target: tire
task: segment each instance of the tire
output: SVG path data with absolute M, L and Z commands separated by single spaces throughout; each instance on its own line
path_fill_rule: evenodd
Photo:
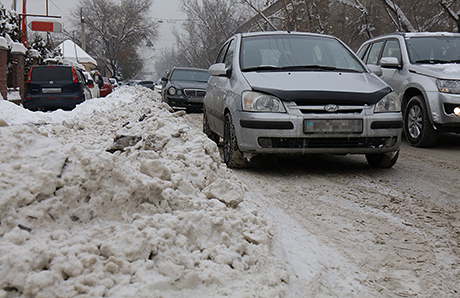
M 223 149 L 224 161 L 227 165 L 228 168 L 243 168 L 246 164 L 246 160 L 242 152 L 239 150 L 237 142 L 236 135 L 231 115 L 228 112 L 225 116 L 224 128 L 223 143 Z
M 390 168 L 395 164 L 398 159 L 399 155 L 399 150 L 397 150 L 397 151 L 389 153 L 373 154 L 366 154 L 366 158 L 368 163 L 371 167 L 378 168 Z
M 208 137 L 209 138 L 217 144 L 219 144 L 220 138 L 218 135 L 211 131 L 208 120 L 206 112 L 204 112 L 203 115 L 203 131 Z
M 430 147 L 434 145 L 437 141 L 438 135 L 436 131 L 433 127 L 429 119 L 427 110 L 426 105 L 422 96 L 418 95 L 411 98 L 405 110 L 404 115 L 404 132 L 407 140 L 411 146 L 418 147 Z

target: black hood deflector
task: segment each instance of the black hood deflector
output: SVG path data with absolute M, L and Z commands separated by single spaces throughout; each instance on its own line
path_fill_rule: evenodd
M 374 105 L 393 90 L 389 86 L 371 93 L 359 92 L 350 92 L 342 91 L 344 92 L 332 91 L 290 91 L 265 88 L 260 88 L 256 87 L 252 90 L 259 92 L 267 93 L 277 97 L 285 101 L 293 101 L 298 105 L 323 105 L 327 104 L 348 105 Z

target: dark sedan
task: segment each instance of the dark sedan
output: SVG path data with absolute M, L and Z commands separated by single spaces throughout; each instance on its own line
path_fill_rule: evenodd
M 168 77 L 161 78 L 165 83 L 162 93 L 162 99 L 172 107 L 176 109 L 180 108 L 192 111 L 202 111 L 203 105 L 203 100 L 206 93 L 207 82 L 210 77 L 206 69 L 175 67 L 170 73 Z

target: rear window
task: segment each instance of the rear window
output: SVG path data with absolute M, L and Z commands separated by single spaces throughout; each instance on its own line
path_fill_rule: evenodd
M 72 72 L 70 67 L 34 67 L 32 70 L 31 81 L 73 81 Z

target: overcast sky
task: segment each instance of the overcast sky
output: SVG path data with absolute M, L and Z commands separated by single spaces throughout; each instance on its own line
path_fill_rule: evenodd
M 165 48 L 170 48 L 174 42 L 174 38 L 172 35 L 172 28 L 180 26 L 180 20 L 184 18 L 183 14 L 179 8 L 179 0 L 153 0 L 152 18 L 163 21 L 159 26 L 159 31 L 160 35 L 155 44 L 155 48 L 160 51 Z M 60 21 L 64 30 L 71 16 L 71 11 L 77 6 L 77 1 L 67 0 L 27 0 L 26 9 L 26 13 L 29 14 L 46 15 L 46 8 L 48 2 L 48 15 L 55 16 L 60 16 L 63 18 L 57 19 L 34 18 L 30 17 L 26 19 L 29 24 L 32 20 L 53 21 Z M 7 9 L 11 9 L 13 4 L 14 0 L 0 0 L 0 3 L 3 3 Z M 18 12 L 22 13 L 23 0 L 16 0 L 17 4 L 16 9 Z

